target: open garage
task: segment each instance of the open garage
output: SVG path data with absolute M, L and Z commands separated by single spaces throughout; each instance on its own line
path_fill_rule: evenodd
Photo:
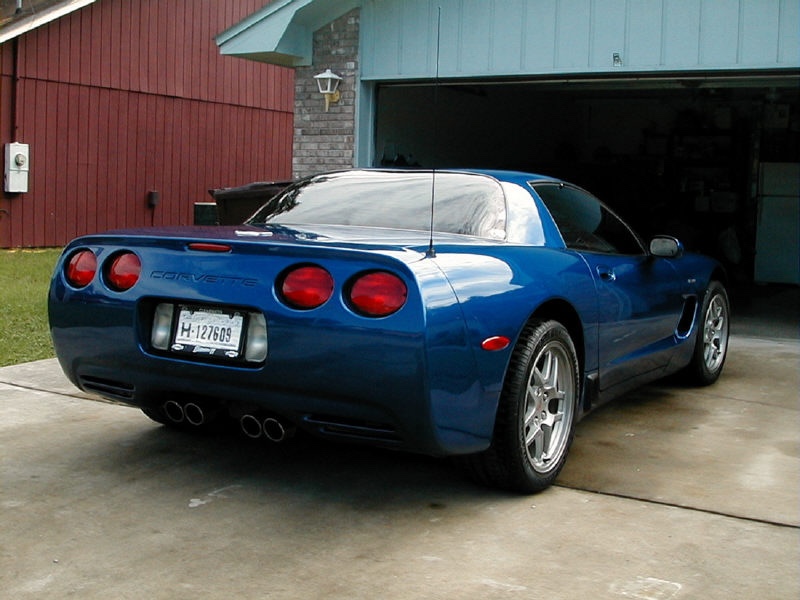
M 800 283 L 798 242 L 800 159 L 800 116 L 798 100 L 800 85 L 800 5 L 786 0 L 624 2 L 612 0 L 474 2 L 414 0 L 297 0 L 273 3 L 216 38 L 222 54 L 296 67 L 293 169 L 295 176 L 354 166 L 475 167 L 517 169 L 562 177 L 586 187 L 630 220 L 645 235 L 656 231 L 677 234 L 686 245 L 721 258 L 735 282 Z M 328 68 L 339 77 L 338 102 L 322 102 L 316 81 Z
M 722 259 L 734 279 L 741 282 L 766 275 L 754 272 L 764 165 L 800 162 L 798 150 L 798 87 L 796 77 L 696 77 L 652 78 L 633 80 L 554 80 L 538 82 L 484 82 L 427 84 L 381 84 L 377 96 L 376 143 L 377 164 L 385 166 L 409 165 L 511 169 L 546 173 L 578 183 L 611 205 L 643 234 L 669 233 L 678 236 L 687 246 Z

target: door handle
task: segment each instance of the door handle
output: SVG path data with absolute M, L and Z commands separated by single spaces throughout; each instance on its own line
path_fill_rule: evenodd
M 616 276 L 612 268 L 604 265 L 599 265 L 595 268 L 601 280 L 611 282 L 616 280 Z

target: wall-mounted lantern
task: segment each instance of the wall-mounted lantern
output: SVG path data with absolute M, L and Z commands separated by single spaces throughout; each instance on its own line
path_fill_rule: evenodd
M 331 103 L 338 103 L 340 99 L 340 93 L 338 87 L 342 78 L 327 68 L 324 72 L 314 76 L 314 78 L 317 82 L 319 92 L 325 96 L 325 112 L 328 112 Z

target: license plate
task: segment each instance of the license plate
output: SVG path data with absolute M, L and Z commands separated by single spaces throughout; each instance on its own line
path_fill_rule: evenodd
M 172 351 L 217 357 L 238 358 L 241 353 L 242 332 L 244 325 L 244 312 L 216 309 L 180 306 L 175 330 L 171 346 Z

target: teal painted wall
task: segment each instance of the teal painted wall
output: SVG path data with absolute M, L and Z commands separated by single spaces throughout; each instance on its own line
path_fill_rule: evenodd
M 678 71 L 752 70 L 800 67 L 800 1 L 794 0 L 402 0 L 364 0 L 362 8 L 362 80 L 397 80 L 435 77 L 436 69 L 437 21 L 441 9 L 439 76 L 445 78 L 601 73 L 620 74 L 627 72 Z M 614 53 L 618 54 L 622 65 L 614 63 Z

